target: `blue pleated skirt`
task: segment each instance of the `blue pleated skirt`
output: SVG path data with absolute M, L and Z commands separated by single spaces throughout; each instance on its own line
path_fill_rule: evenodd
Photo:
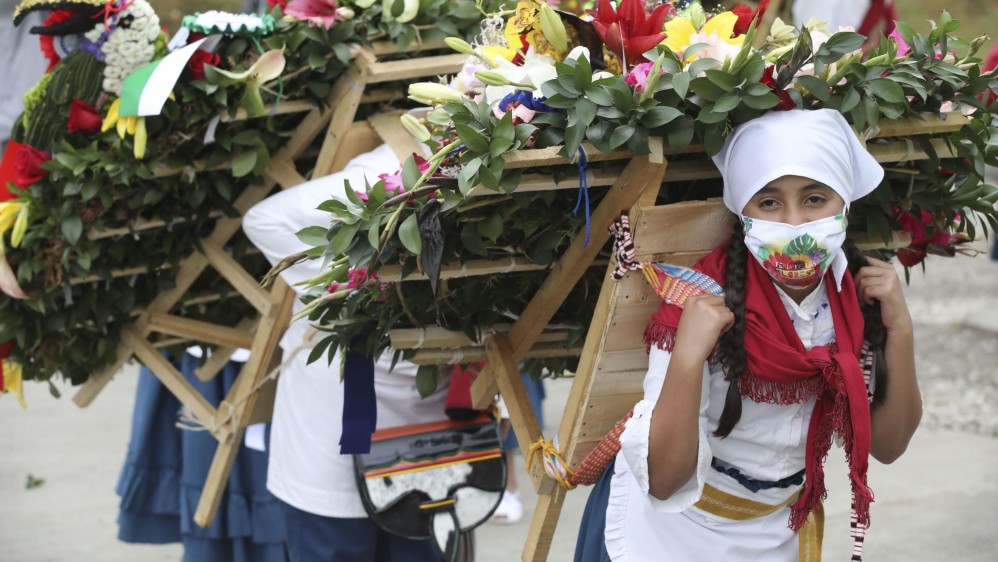
M 185 562 L 286 562 L 282 505 L 266 488 L 267 453 L 240 447 L 216 517 L 211 526 L 202 530 L 192 520 L 218 442 L 207 431 L 186 431 L 176 427 L 181 404 L 149 370 L 143 367 L 140 372 L 128 452 L 116 490 L 121 498 L 119 517 L 119 539 L 126 542 L 141 543 L 183 542 Z M 212 405 L 217 406 L 234 383 L 242 364 L 231 361 L 213 380 L 202 382 L 193 375 L 199 359 L 185 353 L 179 366 L 187 379 Z
M 606 517 L 612 477 L 614 473 L 614 463 L 611 463 L 593 488 L 587 502 L 580 525 L 575 554 L 573 562 L 611 562 L 605 544 L 605 531 Z

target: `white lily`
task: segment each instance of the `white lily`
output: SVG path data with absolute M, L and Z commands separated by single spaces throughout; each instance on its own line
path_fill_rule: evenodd
M 551 56 L 537 53 L 532 45 L 523 56 L 523 65 L 515 65 L 503 59 L 496 59 L 498 66 L 490 72 L 500 75 L 511 83 L 519 86 L 486 86 L 485 95 L 486 102 L 493 103 L 518 90 L 527 90 L 526 86 L 532 86 L 534 98 L 542 97 L 540 90 L 542 83 L 558 78 L 554 60 Z M 587 47 L 578 46 L 568 53 L 566 59 L 577 59 L 582 56 L 588 61 L 590 57 Z

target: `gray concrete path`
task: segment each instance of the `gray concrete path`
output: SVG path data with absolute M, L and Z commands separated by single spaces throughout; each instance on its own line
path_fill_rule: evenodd
M 925 418 L 906 455 L 892 466 L 882 466 L 871 460 L 870 482 L 876 494 L 866 552 L 868 561 L 940 562 L 992 562 L 998 559 L 998 264 L 980 258 L 930 259 L 927 277 L 915 271 L 907 295 L 916 322 L 919 378 L 925 401 Z M 0 397 L 0 562 L 157 561 L 179 562 L 183 552 L 178 545 L 148 546 L 127 545 L 116 541 L 117 498 L 113 489 L 126 451 L 136 379 L 134 366 L 126 368 L 91 407 L 81 411 L 68 399 L 73 390 L 63 387 L 64 399 L 53 400 L 44 385 L 28 385 L 29 410 L 23 413 L 11 396 Z M 830 494 L 826 509 L 825 560 L 848 560 L 848 486 L 841 451 L 834 449 L 827 469 Z M 522 522 L 512 525 L 487 524 L 478 530 L 478 562 L 507 562 L 518 560 L 529 526 L 534 499 L 525 486 L 523 496 L 528 509 Z M 581 489 L 569 493 L 549 561 L 571 561 L 579 522 L 589 490 Z M 548 381 L 547 436 L 555 433 L 570 380 Z M 27 490 L 28 476 L 46 480 L 42 486 Z

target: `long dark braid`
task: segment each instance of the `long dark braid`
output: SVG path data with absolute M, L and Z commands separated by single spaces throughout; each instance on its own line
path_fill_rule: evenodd
M 876 354 L 875 371 L 875 387 L 874 404 L 878 404 L 883 398 L 886 385 L 886 366 L 883 353 L 886 343 L 887 334 L 882 320 L 879 302 L 875 301 L 871 306 L 861 302 L 860 306 L 864 321 L 864 340 L 870 344 Z M 850 271 L 854 277 L 861 268 L 868 264 L 865 254 L 856 247 L 852 240 L 847 239 L 843 245 L 843 250 L 849 264 Z
M 726 437 L 740 419 L 742 411 L 742 399 L 739 387 L 739 378 L 747 370 L 747 357 L 744 344 L 745 328 L 745 300 L 748 258 L 748 250 L 744 242 L 744 231 L 740 221 L 735 221 L 729 244 L 726 250 L 726 258 L 724 286 L 726 306 L 733 311 L 735 319 L 733 326 L 720 337 L 717 350 L 723 368 L 729 380 L 729 385 L 719 423 L 714 435 L 718 437 Z

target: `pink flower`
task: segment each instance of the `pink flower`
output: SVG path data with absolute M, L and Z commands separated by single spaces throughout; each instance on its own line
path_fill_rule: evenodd
M 366 203 L 369 199 L 367 193 L 363 191 L 361 191 L 355 190 L 355 194 L 357 195 L 359 199 Z
M 401 168 L 393 174 L 379 174 L 379 179 L 385 180 L 385 186 L 384 188 L 387 193 L 394 193 L 398 196 L 407 192 L 403 185 L 401 176 L 402 170 Z M 412 155 L 421 173 L 425 173 L 431 166 L 429 162 L 417 154 Z
M 372 282 L 377 280 L 378 276 L 376 272 L 369 275 L 366 267 L 359 267 L 348 270 L 348 281 L 347 288 L 356 288 L 361 287 L 370 281 Z
M 336 0 L 291 0 L 287 3 L 284 13 L 300 20 L 307 21 L 311 27 L 324 27 L 327 31 L 333 26 L 339 15 Z
M 338 283 L 334 282 L 327 287 L 327 291 L 328 293 L 332 293 L 336 292 L 339 288 L 340 287 L 340 283 Z
M 644 92 L 647 86 L 647 79 L 655 63 L 649 61 L 635 65 L 631 71 L 625 77 L 625 82 L 636 92 Z M 659 74 L 665 74 L 664 69 Z
M 910 47 L 902 36 L 896 27 L 889 36 L 889 38 L 895 41 L 897 45 L 896 57 L 901 57 L 906 55 L 910 51 Z

